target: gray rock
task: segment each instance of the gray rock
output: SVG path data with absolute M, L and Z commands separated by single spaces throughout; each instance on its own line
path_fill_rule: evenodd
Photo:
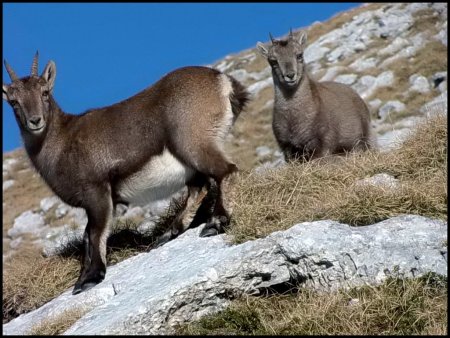
M 18 162 L 18 160 L 13 158 L 9 158 L 11 159 L 5 159 L 3 162 L 3 171 L 10 172 Z
M 382 101 L 379 99 L 375 99 L 368 102 L 368 103 L 371 109 L 376 109 L 380 107 L 383 101 Z
M 406 39 L 402 37 L 396 37 L 387 47 L 383 48 L 378 51 L 378 55 L 391 55 L 399 51 L 410 44 L 410 42 Z
M 447 71 L 441 71 L 443 72 L 438 72 L 432 75 L 431 77 L 431 81 L 433 85 L 433 88 L 435 88 L 439 86 L 442 82 L 446 81 L 448 76 Z
M 143 234 L 148 234 L 153 231 L 159 219 L 159 216 L 156 215 L 145 218 L 137 227 L 137 231 Z
M 421 112 L 427 116 L 432 116 L 436 114 L 444 113 L 447 114 L 448 110 L 448 101 L 447 92 L 446 90 L 443 92 L 438 96 L 429 102 L 425 104 L 420 108 L 420 112 Z
M 337 75 L 342 72 L 347 70 L 346 67 L 340 66 L 333 66 L 329 68 L 328 68 L 325 74 L 321 77 L 320 81 L 329 81 L 333 80 L 336 76 Z
M 382 174 L 377 174 L 369 178 L 367 178 L 360 180 L 356 182 L 356 186 L 366 186 L 370 185 L 379 187 L 384 188 L 390 188 L 388 189 L 397 188 L 399 185 L 399 180 L 390 175 L 385 173 L 380 173 Z
M 377 140 L 378 146 L 380 151 L 388 151 L 396 148 L 400 146 L 403 142 L 411 133 L 410 128 L 400 128 L 398 129 L 394 129 L 385 133 L 381 135 L 377 135 Z
M 310 45 L 305 49 L 304 54 L 305 62 L 309 63 L 311 62 L 315 62 L 323 58 L 326 53 L 330 51 L 330 48 L 329 48 L 322 46 L 315 42 Z
M 349 85 L 353 84 L 356 80 L 358 76 L 355 74 L 341 74 L 343 75 L 339 75 L 333 80 L 336 82 L 342 83 L 348 85 Z
M 18 237 L 16 238 L 9 243 L 10 248 L 14 250 L 18 248 L 22 242 L 22 237 Z
M 286 164 L 286 162 L 283 156 L 272 161 L 265 162 L 262 164 L 258 166 L 253 169 L 254 172 L 259 174 L 263 174 L 268 170 L 270 170 L 278 168 Z
M 46 229 L 44 219 L 41 215 L 28 210 L 23 213 L 14 220 L 14 224 L 12 228 L 7 231 L 9 237 L 14 238 L 26 233 L 29 233 L 34 235 L 38 235 Z
M 362 76 L 356 83 L 352 85 L 352 88 L 356 90 L 363 98 L 367 98 L 379 88 L 388 86 L 393 84 L 394 76 L 393 72 L 389 70 L 384 72 L 380 74 L 376 77 L 368 75 Z
M 128 209 L 123 216 L 124 218 L 128 218 L 132 219 L 133 218 L 141 217 L 143 216 L 145 212 L 142 207 L 138 206 L 135 206 Z
M 247 71 L 244 69 L 237 69 L 230 72 L 229 71 L 229 75 L 233 76 L 236 80 L 240 82 L 244 82 L 248 79 L 249 75 Z
M 8 189 L 14 185 L 15 181 L 13 180 L 7 180 L 3 182 L 3 190 L 1 191 L 4 191 Z
M 256 82 L 249 86 L 247 89 L 251 95 L 256 96 L 261 90 L 265 88 L 273 85 L 273 81 L 272 77 L 268 77 L 267 79 Z
M 404 110 L 405 110 L 405 105 L 401 102 L 396 100 L 392 100 L 385 103 L 379 110 L 378 116 L 383 120 L 384 120 L 393 112 L 400 112 Z
M 47 197 L 41 200 L 40 203 L 40 207 L 42 211 L 46 213 L 54 206 L 58 203 L 62 202 L 61 201 L 58 197 L 54 196 L 50 196 L 52 197 Z
M 60 203 L 56 209 L 55 211 L 55 215 L 57 219 L 59 219 L 63 217 L 68 213 L 71 208 L 71 207 L 64 203 Z
M 176 239 L 147 253 L 142 253 L 108 268 L 105 280 L 94 288 L 72 297 L 70 289 L 40 308 L 17 318 L 3 325 L 3 334 L 8 335 L 25 334 L 35 324 L 60 314 L 67 309 L 85 308 L 88 312 L 66 331 L 64 335 L 108 334 L 172 334 L 174 325 L 195 319 L 222 310 L 230 304 L 230 298 L 245 294 L 259 294 L 272 287 L 290 283 L 294 280 L 302 282 L 304 287 L 325 291 L 330 291 L 368 284 L 375 285 L 381 283 L 388 277 L 417 277 L 431 271 L 447 277 L 446 245 L 447 227 L 445 222 L 414 215 L 403 215 L 366 227 L 352 227 L 332 221 L 303 222 L 287 230 L 273 233 L 265 238 L 236 245 L 229 245 L 226 234 L 204 239 L 198 236 L 203 226 L 189 230 Z
M 269 156 L 271 153 L 272 155 L 272 149 L 266 146 L 259 146 L 255 149 L 257 157 L 262 158 Z
M 444 45 L 446 46 L 448 45 L 447 30 L 447 21 L 444 25 L 444 26 L 433 38 L 439 41 Z
M 374 67 L 377 65 L 378 61 L 376 58 L 372 57 L 370 58 L 359 58 L 351 64 L 350 63 L 349 67 L 359 72 L 363 71 L 370 68 Z
M 409 81 L 411 85 L 410 90 L 419 92 L 420 93 L 426 93 L 430 91 L 430 85 L 426 77 L 423 76 L 418 74 L 414 74 L 410 76 Z
M 65 223 L 64 225 L 48 229 L 42 239 L 35 242 L 42 247 L 42 251 L 44 256 L 48 257 L 56 255 L 66 248 L 71 246 L 80 241 L 81 243 L 84 232 L 84 226 L 79 226 L 75 229 L 71 226 Z

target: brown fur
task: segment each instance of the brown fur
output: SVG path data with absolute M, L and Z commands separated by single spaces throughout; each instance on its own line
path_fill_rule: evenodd
M 120 198 L 117 190 L 122 182 L 141 169 L 151 159 L 161 154 L 166 148 L 180 163 L 194 171 L 193 178 L 187 182 L 189 203 L 185 203 L 185 207 L 190 208 L 199 204 L 198 196 L 203 187 L 210 187 L 209 180 L 215 181 L 219 188 L 223 180 L 238 169 L 222 152 L 221 141 L 228 129 L 224 127 L 228 99 L 233 121 L 237 118 L 248 100 L 248 94 L 238 82 L 216 70 L 204 67 L 184 67 L 169 73 L 152 86 L 125 100 L 107 107 L 89 110 L 81 115 L 72 115 L 62 112 L 51 94 L 56 73 L 56 66 L 51 60 L 40 77 L 36 74 L 19 80 L 8 66 L 6 67 L 14 81 L 9 85 L 3 85 L 3 98 L 11 104 L 21 131 L 26 151 L 34 166 L 53 191 L 67 204 L 85 209 L 88 217 L 84 238 L 84 250 L 81 261 L 81 273 L 74 289 L 74 294 L 86 290 L 103 280 L 106 272 L 106 240 L 116 204 L 129 202 Z M 224 226 L 229 222 L 230 213 L 222 206 L 222 199 L 218 197 L 213 211 L 201 235 L 208 236 L 223 231 L 223 227 L 218 228 L 216 219 L 225 216 Z M 188 211 L 183 211 L 172 226 L 174 235 L 185 229 L 187 216 Z M 229 80 L 229 97 L 224 97 L 224 84 Z M 37 59 L 31 68 L 37 73 Z
M 303 59 L 303 53 L 306 41 L 306 34 L 302 34 L 298 42 L 291 33 L 287 40 L 278 41 L 274 40 L 268 49 L 258 42 L 258 49 L 268 60 L 271 66 L 275 89 L 274 111 L 272 124 L 275 137 L 287 160 L 299 160 L 303 161 L 325 156 L 329 154 L 338 154 L 359 149 L 369 149 L 372 144 L 370 133 L 370 117 L 368 108 L 362 99 L 353 89 L 346 85 L 334 82 L 315 82 L 306 71 L 306 65 Z

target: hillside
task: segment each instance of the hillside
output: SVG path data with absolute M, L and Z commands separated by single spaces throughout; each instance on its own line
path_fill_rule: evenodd
M 336 167 L 322 166 L 321 162 L 306 165 L 300 168 L 285 165 L 272 133 L 273 84 L 270 68 L 253 46 L 235 55 L 228 55 L 211 66 L 233 76 L 247 87 L 253 97 L 249 106 L 237 121 L 228 139 L 227 149 L 241 170 L 240 193 L 234 222 L 229 232 L 238 243 L 264 237 L 275 231 L 284 230 L 299 222 L 330 219 L 352 225 L 372 224 L 402 214 L 417 214 L 446 221 L 447 203 L 446 177 L 447 173 L 446 146 L 441 142 L 448 134 L 440 113 L 447 115 L 447 5 L 438 3 L 428 4 L 368 4 L 305 28 L 308 34 L 308 47 L 304 54 L 310 73 L 316 80 L 331 80 L 351 85 L 370 106 L 373 130 L 377 137 L 381 151 L 343 162 Z M 7 298 L 3 310 L 4 322 L 40 306 L 71 286 L 78 270 L 76 257 L 69 257 L 70 263 L 60 262 L 65 268 L 60 280 L 51 285 L 44 275 L 36 279 L 36 288 L 27 285 L 29 275 L 45 263 L 49 270 L 55 263 L 53 254 L 80 234 L 86 223 L 84 211 L 68 207 L 56 198 L 30 166 L 23 149 L 3 154 L 3 261 L 10 276 L 2 286 L 18 296 L 13 300 Z M 403 184 L 402 195 L 385 192 L 381 195 L 373 195 L 370 200 L 357 199 L 360 193 L 350 189 L 344 184 L 385 172 Z M 144 235 L 167 205 L 166 201 L 143 207 L 132 206 L 120 208 L 118 226 L 131 226 Z M 437 117 L 440 125 L 415 135 L 416 143 L 409 141 L 401 148 L 415 127 Z M 139 247 L 126 247 L 125 253 L 110 252 L 112 265 L 142 250 L 146 243 L 139 243 Z M 417 152 L 417 142 L 436 145 L 435 154 Z M 53 289 L 47 294 L 32 295 L 39 287 Z M 304 198 L 294 193 L 301 179 Z M 12 262 L 20 262 L 24 262 L 20 269 L 12 269 Z M 317 211 L 317 201 L 323 201 L 325 207 Z M 50 258 L 44 258 L 39 255 L 43 250 Z M 277 189 L 282 184 L 293 189 Z M 426 138 L 430 132 L 435 138 Z M 187 333 L 205 332 L 193 330 Z

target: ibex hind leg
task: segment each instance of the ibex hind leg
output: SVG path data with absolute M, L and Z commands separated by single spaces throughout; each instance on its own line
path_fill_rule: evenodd
M 203 204 L 203 201 L 208 192 L 208 184 L 207 177 L 202 174 L 198 174 L 187 184 L 188 188 L 188 192 L 175 203 L 178 203 L 180 207 L 180 211 L 176 215 L 167 231 L 157 239 L 154 246 L 158 247 L 175 238 L 189 228 L 194 218 L 196 218 L 198 211 Z
M 76 294 L 89 289 L 99 283 L 104 279 L 106 272 L 106 244 L 113 215 L 112 200 L 107 190 L 105 193 L 96 192 L 95 194 L 98 198 L 92 203 L 92 207 L 87 207 L 86 209 L 88 220 L 83 240 L 84 244 L 82 258 L 82 267 L 80 275 L 75 285 L 72 293 Z
M 217 188 L 217 192 L 213 202 L 212 213 L 207 219 L 207 223 L 201 233 L 201 236 L 209 236 L 224 232 L 224 227 L 228 225 L 231 214 L 231 209 L 230 205 L 232 196 L 229 196 L 229 187 L 232 179 L 230 175 L 238 171 L 237 167 L 234 163 L 230 162 L 222 151 L 220 146 L 212 138 L 207 138 L 202 142 L 198 142 L 200 146 L 194 151 L 192 151 L 188 154 L 182 154 L 183 161 L 200 173 L 213 180 Z M 211 199 L 206 199 L 205 205 L 211 201 Z
M 212 214 L 209 218 L 205 226 L 202 230 L 200 234 L 201 237 L 213 236 L 224 232 L 226 228 L 229 224 L 234 204 L 234 199 L 232 187 L 237 175 L 238 169 L 236 165 L 225 160 L 222 165 L 227 168 L 225 172 L 222 175 L 214 177 L 217 187 L 217 191 Z

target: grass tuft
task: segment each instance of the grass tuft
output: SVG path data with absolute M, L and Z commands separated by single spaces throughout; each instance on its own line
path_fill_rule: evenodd
M 177 328 L 177 334 L 202 335 L 334 335 L 342 334 L 361 335 L 389 335 L 434 334 L 445 335 L 447 331 L 447 278 L 432 273 L 416 279 L 406 279 L 390 278 L 378 287 L 368 286 L 346 290 L 342 289 L 332 294 L 305 289 L 293 294 L 258 297 L 246 296 L 233 301 L 231 306 L 217 314 L 208 316 Z
M 410 136 L 399 149 L 386 153 L 374 151 L 350 154 L 346 157 L 335 157 L 299 164 L 289 164 L 276 170 L 269 171 L 265 174 L 250 173 L 241 175 L 236 186 L 236 204 L 229 233 L 234 236 L 234 241 L 241 242 L 265 236 L 275 231 L 283 230 L 298 222 L 330 219 L 358 226 L 371 224 L 401 214 L 416 214 L 447 220 L 447 117 L 442 114 L 424 121 Z M 359 180 L 370 177 L 379 173 L 387 173 L 399 180 L 399 186 L 393 189 L 371 186 L 361 187 L 355 183 Z

